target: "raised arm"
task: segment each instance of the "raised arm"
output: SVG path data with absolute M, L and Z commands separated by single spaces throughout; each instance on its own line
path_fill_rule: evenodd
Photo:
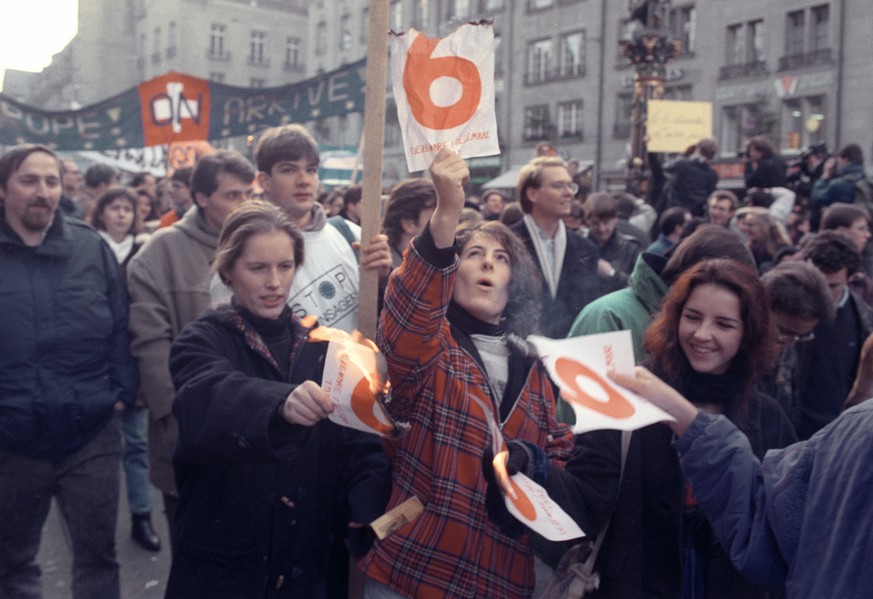
M 428 380 L 433 368 L 447 348 L 448 326 L 445 315 L 452 293 L 457 260 L 454 250 L 455 231 L 464 202 L 463 184 L 468 180 L 469 172 L 463 160 L 454 152 L 443 150 L 436 157 L 431 167 L 431 173 L 438 197 L 436 209 L 424 231 L 414 240 L 401 265 L 390 275 L 377 340 L 387 359 L 392 387 L 392 398 L 388 406 L 392 416 L 399 420 L 407 420 L 417 405 L 432 395 L 432 390 L 428 390 Z
M 443 147 L 431 163 L 430 172 L 437 195 L 437 203 L 436 208 L 430 220 L 430 230 L 437 248 L 441 249 L 450 247 L 454 244 L 455 232 L 462 211 L 464 206 L 465 198 L 463 187 L 469 179 L 469 170 L 464 160 L 456 153 Z

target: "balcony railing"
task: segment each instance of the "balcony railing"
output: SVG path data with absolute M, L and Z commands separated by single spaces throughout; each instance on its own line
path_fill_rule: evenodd
M 270 58 L 251 56 L 247 56 L 247 62 L 248 66 L 250 66 L 266 68 L 270 66 Z
M 287 61 L 283 63 L 283 70 L 287 72 L 301 72 L 305 71 L 305 65 L 301 63 L 297 62 L 287 62 Z
M 739 64 L 727 65 L 720 67 L 719 80 L 726 80 L 744 77 L 759 76 L 763 76 L 768 74 L 764 60 Z
M 221 62 L 229 62 L 231 58 L 231 54 L 225 51 L 219 52 L 215 52 L 209 49 L 207 49 L 206 55 L 209 60 Z
M 831 64 L 833 61 L 830 47 L 810 52 L 784 56 L 779 58 L 779 70 L 782 71 L 798 68 L 823 64 Z
M 561 80 L 571 79 L 585 76 L 585 69 L 583 64 L 575 64 L 557 69 L 553 68 L 547 69 L 541 69 L 526 72 L 524 76 L 524 83 L 529 86 Z

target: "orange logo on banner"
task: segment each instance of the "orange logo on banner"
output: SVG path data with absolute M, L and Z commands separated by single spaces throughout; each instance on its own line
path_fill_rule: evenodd
M 634 414 L 635 408 L 625 398 L 620 395 L 597 374 L 584 365 L 571 359 L 560 357 L 555 362 L 555 372 L 569 389 L 562 388 L 561 395 L 566 400 L 596 411 L 610 417 L 618 419 L 627 418 Z M 586 378 L 598 385 L 608 398 L 606 403 L 591 397 L 580 388 L 577 381 L 578 376 Z
M 428 38 L 420 34 L 410 46 L 403 74 L 403 83 L 410 109 L 414 117 L 422 126 L 436 130 L 451 129 L 467 122 L 476 112 L 481 98 L 482 86 L 478 68 L 472 61 L 461 57 L 451 56 L 431 58 L 432 53 L 441 40 Z M 443 76 L 458 80 L 462 87 L 461 97 L 451 106 L 437 106 L 431 98 L 430 91 L 432 83 Z
M 139 91 L 142 113 L 145 145 L 149 146 L 165 144 L 177 141 L 208 139 L 210 103 L 209 81 L 185 75 L 171 72 L 139 85 Z
M 206 141 L 193 141 L 185 142 L 171 143 L 168 148 L 167 155 L 167 174 L 170 175 L 178 169 L 186 167 L 193 167 L 200 157 L 213 152 L 214 148 Z

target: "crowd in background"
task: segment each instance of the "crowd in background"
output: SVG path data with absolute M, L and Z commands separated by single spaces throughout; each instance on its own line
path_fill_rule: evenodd
M 326 189 L 318 183 L 318 142 L 299 125 L 263 131 L 250 159 L 222 149 L 162 178 L 146 172 L 123 175 L 104 163 L 85 169 L 43 146 L 19 145 L 0 156 L 0 306 L 9 322 L 0 352 L 0 596 L 40 597 L 36 555 L 49 503 L 56 497 L 72 540 L 74 597 L 119 596 L 114 540 L 121 470 L 131 517 L 131 535 L 146 551 L 173 551 L 166 597 L 346 597 L 351 558 L 362 572 L 364 597 L 551 597 L 577 551 L 533 535 L 507 511 L 493 469 L 494 455 L 505 448 L 509 473 L 523 472 L 541 484 L 588 534 L 600 582 L 590 597 L 800 597 L 813 585 L 835 596 L 869 596 L 873 526 L 859 505 L 873 479 L 858 469 L 839 469 L 834 428 L 842 427 L 853 452 L 866 455 L 863 403 L 873 391 L 873 252 L 870 228 L 873 196 L 860 146 L 810 147 L 789 165 L 763 136 L 747 140 L 743 188 L 726 189 L 713 166 L 718 143 L 705 138 L 675 158 L 656 154 L 630 163 L 626 189 L 602 191 L 551 143 L 540 143 L 512 189 L 471 190 L 466 162 L 448 150 L 437 155 L 428 174 L 394 184 L 380 197 L 381 233 L 362 240 L 360 185 Z M 660 423 L 626 434 L 611 430 L 572 435 L 574 415 L 522 339 L 532 332 L 562 338 L 630 329 L 638 375 L 620 380 L 679 416 L 670 429 Z M 328 421 L 334 408 L 320 385 L 326 350 L 312 323 L 352 331 L 357 327 L 358 277 L 363 268 L 379 274 L 381 323 L 376 341 L 386 358 L 392 391 L 385 410 L 406 434 L 382 439 Z M 825 475 L 811 466 L 785 458 L 791 452 L 831 464 L 831 484 L 845 486 L 842 504 L 821 500 L 817 483 L 791 490 L 791 505 L 780 511 L 779 490 L 756 481 L 761 465 L 777 454 L 782 481 Z M 378 540 L 369 523 L 415 498 L 422 512 Z M 152 524 L 151 484 L 159 488 L 172 539 L 160 539 Z M 722 441 L 742 449 L 708 465 L 694 442 L 720 455 Z M 832 535 L 808 532 L 816 518 L 838 523 Z

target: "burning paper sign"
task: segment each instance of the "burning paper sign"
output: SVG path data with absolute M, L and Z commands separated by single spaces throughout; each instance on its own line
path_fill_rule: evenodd
M 552 541 L 564 541 L 586 536 L 581 529 L 548 495 L 545 489 L 523 474 L 518 473 L 509 478 L 505 466 L 508 452 L 504 451 L 496 455 L 493 462 L 495 472 L 504 490 L 504 498 L 508 511 L 521 522 L 545 538 Z
M 398 434 L 398 429 L 380 403 L 388 389 L 387 368 L 384 358 L 373 343 L 356 332 L 351 335 L 342 330 L 325 327 L 318 327 L 310 333 L 310 339 L 316 341 L 329 341 L 322 379 L 322 387 L 334 403 L 335 410 L 329 417 L 334 423 L 366 432 L 388 436 Z
M 576 415 L 576 423 L 573 430 L 577 433 L 603 429 L 634 430 L 654 423 L 674 420 L 667 413 L 632 392 L 613 383 L 605 374 L 610 370 L 631 374 L 634 367 L 632 339 L 629 331 L 612 332 L 558 340 L 535 336 L 527 338 L 533 344 L 555 383 L 560 387 L 561 397 L 571 405 Z

